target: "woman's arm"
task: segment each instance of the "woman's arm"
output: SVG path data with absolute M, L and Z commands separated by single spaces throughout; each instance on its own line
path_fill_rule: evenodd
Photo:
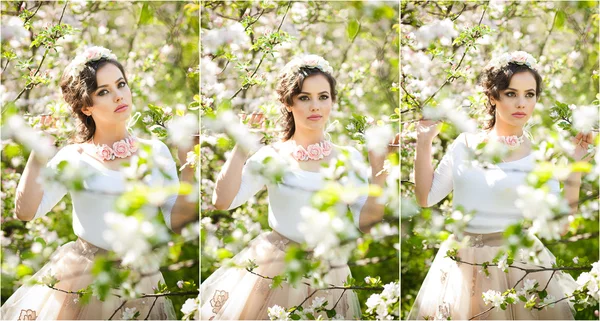
M 183 227 L 189 223 L 199 219 L 199 210 L 195 201 L 188 201 L 188 197 L 177 197 L 176 201 L 171 212 L 171 227 L 174 232 L 180 234 Z M 193 186 L 196 182 L 194 180 L 194 171 L 190 166 L 186 166 L 182 171 L 179 179 L 180 185 L 186 183 Z M 181 162 L 185 162 L 185 158 L 179 155 Z
M 371 169 L 371 180 L 369 186 L 369 196 L 367 199 L 360 212 L 359 223 L 359 230 L 364 233 L 369 233 L 372 226 L 382 221 L 384 213 L 385 204 L 380 204 L 378 200 L 379 196 L 372 196 L 371 190 L 376 189 L 380 191 L 384 189 L 387 176 L 387 172 L 383 170 L 384 162 L 387 156 L 388 155 L 378 155 L 370 151 L 369 152 L 369 161 Z
M 229 208 L 240 188 L 242 177 L 242 171 L 245 163 L 248 158 L 249 154 L 236 144 L 232 151 L 231 155 L 222 168 L 217 178 L 212 198 L 212 202 L 215 207 L 220 210 L 225 210 Z
M 582 172 L 572 172 L 567 178 L 564 185 L 564 196 L 570 207 L 570 214 L 572 215 L 577 212 L 579 200 L 579 191 L 580 191 Z M 574 143 L 576 144 L 574 152 L 572 156 L 575 161 L 588 161 L 592 158 L 591 154 L 586 156 L 589 144 L 593 144 L 594 138 L 592 133 L 584 134 L 580 132 L 574 139 Z
M 29 157 L 16 189 L 15 202 L 15 213 L 18 219 L 25 221 L 29 221 L 33 219 L 41 202 L 44 192 L 41 185 L 38 182 L 38 178 L 42 168 L 45 166 L 45 162 L 32 150 Z
M 425 120 L 421 120 L 417 127 L 417 142 L 415 162 L 415 191 L 417 202 L 420 206 L 427 207 L 428 196 L 432 186 L 434 174 L 434 169 L 432 163 L 432 153 L 431 151 L 433 139 L 439 134 L 440 129 L 436 122 Z
M 212 197 L 212 202 L 216 209 L 222 210 L 226 210 L 230 207 L 238 192 L 239 192 L 242 181 L 242 174 L 244 166 L 249 157 L 249 152 L 243 148 L 236 144 L 233 149 L 231 155 L 222 168 L 216 180 L 216 182 Z M 261 113 L 254 112 L 248 116 L 244 115 L 242 117 L 242 121 L 244 121 L 248 118 L 247 126 L 250 128 L 264 128 L 264 115 Z

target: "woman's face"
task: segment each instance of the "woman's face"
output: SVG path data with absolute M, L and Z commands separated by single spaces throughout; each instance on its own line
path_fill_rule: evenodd
M 109 62 L 96 71 L 96 75 L 98 87 L 91 95 L 93 103 L 93 107 L 85 107 L 81 110 L 87 115 L 91 115 L 98 126 L 103 124 L 110 125 L 127 121 L 131 113 L 132 105 L 132 97 L 131 92 L 120 69 Z
M 536 81 L 533 75 L 529 72 L 521 72 L 513 75 L 508 88 L 499 92 L 499 99 L 490 96 L 491 105 L 496 105 L 496 124 L 504 126 L 508 125 L 522 128 L 530 118 L 537 101 L 536 90 Z
M 293 106 L 286 107 L 287 110 L 292 112 L 294 119 L 296 130 L 317 130 L 322 131 L 329 117 L 333 102 L 331 96 L 331 87 L 326 77 L 320 74 L 305 78 L 301 92 L 293 98 Z

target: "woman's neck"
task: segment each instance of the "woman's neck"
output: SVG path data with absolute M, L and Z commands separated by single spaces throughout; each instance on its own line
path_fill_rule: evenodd
M 519 137 L 523 135 L 523 127 L 507 125 L 504 125 L 496 123 L 492 129 L 489 131 L 491 132 L 497 136 L 517 136 Z
M 312 144 L 320 143 L 321 141 L 325 140 L 325 136 L 323 131 L 300 131 L 296 130 L 294 135 L 289 139 L 294 141 L 298 145 L 302 145 L 304 148 Z
M 113 143 L 124 139 L 129 136 L 130 136 L 125 126 L 121 125 L 119 126 L 112 126 L 108 127 L 104 126 L 100 127 L 97 127 L 93 136 L 93 143 L 100 145 L 105 144 L 111 147 Z

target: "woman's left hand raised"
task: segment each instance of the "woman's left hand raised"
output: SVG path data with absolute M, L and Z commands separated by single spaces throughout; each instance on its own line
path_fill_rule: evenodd
M 587 133 L 579 132 L 576 137 L 571 140 L 575 144 L 575 148 L 572 156 L 575 161 L 589 161 L 593 156 L 593 152 L 588 154 L 588 148 L 590 144 L 593 144 L 595 136 L 592 132 Z
M 186 163 L 187 161 L 187 155 L 189 152 L 194 151 L 194 149 L 195 145 L 199 144 L 199 135 L 195 135 L 193 141 L 193 143 L 187 148 L 178 147 L 177 150 L 177 155 L 179 159 L 180 163 L 180 166 Z
M 369 158 L 369 162 L 371 165 L 371 167 L 376 167 L 377 169 L 381 169 L 383 168 L 383 164 L 388 155 L 398 149 L 399 147 L 400 134 L 396 133 L 395 137 L 390 142 L 388 145 L 387 153 L 385 154 L 379 154 L 371 150 L 368 151 Z

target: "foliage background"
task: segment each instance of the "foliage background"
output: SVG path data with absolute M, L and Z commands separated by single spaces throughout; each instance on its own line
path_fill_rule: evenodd
M 197 2 L 116 2 L 59 1 L 55 2 L 29 1 L 2 1 L 2 77 L 2 126 L 14 115 L 22 116 L 32 125 L 38 123 L 40 114 L 51 114 L 58 122 L 57 142 L 61 145 L 72 131 L 74 123 L 62 98 L 58 83 L 66 66 L 85 46 L 99 45 L 111 49 L 117 56 L 127 72 L 135 106 L 134 111 L 143 114 L 133 126 L 136 135 L 145 138 L 155 137 L 168 143 L 176 160 L 176 147 L 168 138 L 166 127 L 174 116 L 197 113 L 194 108 L 199 86 L 198 61 L 199 18 Z M 2 136 L 2 301 L 6 300 L 23 281 L 47 262 L 50 254 L 60 245 L 76 239 L 71 226 L 71 199 L 67 196 L 45 217 L 29 222 L 21 222 L 14 216 L 14 195 L 16 186 L 32 147 Z M 189 262 L 188 266 L 162 271 L 168 286 L 175 287 L 178 279 L 198 283 L 198 241 L 183 243 L 180 253 L 173 252 L 167 265 L 176 262 Z M 172 300 L 180 318 L 182 304 L 187 298 L 174 296 Z M 182 240 L 178 236 L 174 236 L 175 249 Z M 150 116 L 152 121 L 142 122 L 144 116 Z M 156 106 L 151 112 L 149 105 Z
M 202 128 L 201 151 L 201 235 L 202 255 L 201 278 L 205 279 L 219 267 L 222 261 L 240 251 L 253 237 L 268 229 L 266 191 L 260 192 L 247 203 L 231 213 L 217 210 L 210 204 L 216 178 L 237 139 L 243 146 L 243 138 L 223 129 L 225 111 L 236 113 L 260 111 L 267 115 L 267 134 L 276 138 L 280 113 L 275 88 L 278 72 L 294 55 L 310 53 L 322 56 L 332 65 L 337 82 L 338 98 L 330 118 L 333 122 L 330 133 L 335 144 L 355 146 L 366 157 L 364 142 L 365 129 L 373 122 L 392 124 L 396 129 L 398 97 L 397 91 L 399 52 L 398 22 L 399 11 L 398 2 L 326 2 L 320 1 L 298 2 L 270 1 L 236 2 L 205 1 L 202 8 L 201 67 L 201 102 Z M 382 240 L 375 241 L 368 235 L 362 235 L 360 245 L 351 260 L 352 275 L 360 283 L 367 276 L 380 276 L 384 284 L 398 280 L 399 270 L 397 222 L 398 212 L 397 196 L 394 204 L 390 204 L 386 211 L 391 225 L 397 230 Z M 364 312 L 366 300 L 373 291 L 357 291 Z M 363 258 L 381 258 L 378 263 L 359 263 Z M 390 193 L 397 195 L 397 183 L 390 187 Z M 391 162 L 397 164 L 398 160 L 396 154 L 391 156 Z M 226 119 L 231 123 L 238 120 Z
M 567 104 L 597 106 L 598 90 L 598 2 L 590 1 L 567 2 L 535 1 L 472 1 L 466 2 L 444 1 L 401 1 L 402 48 L 402 93 L 401 124 L 402 128 L 401 175 L 402 222 L 401 315 L 406 318 L 439 245 L 450 234 L 442 227 L 451 212 L 451 196 L 431 209 L 421 209 L 416 206 L 413 187 L 413 169 L 416 139 L 415 124 L 422 116 L 421 106 L 439 107 L 441 101 L 447 99 L 452 103 L 448 112 L 462 113 L 476 119 L 479 127 L 483 124 L 484 96 L 476 88 L 478 74 L 492 57 L 504 52 L 522 50 L 530 53 L 540 62 L 544 89 L 531 122 L 534 142 L 546 141 L 556 152 L 557 142 L 563 134 L 550 114 L 557 101 Z M 580 204 L 579 212 L 570 232 L 559 241 L 543 241 L 562 264 L 569 265 L 576 256 L 594 262 L 598 260 L 598 176 L 584 175 L 580 199 L 589 199 Z M 438 139 L 434 140 L 434 160 L 440 160 L 448 146 L 463 129 L 458 122 L 446 121 Z M 576 319 L 595 319 L 592 307 L 577 314 Z M 564 159 L 549 151 L 554 158 L 551 163 L 556 164 Z M 573 241 L 574 235 L 583 236 L 583 240 Z M 575 279 L 580 272 L 571 271 Z

